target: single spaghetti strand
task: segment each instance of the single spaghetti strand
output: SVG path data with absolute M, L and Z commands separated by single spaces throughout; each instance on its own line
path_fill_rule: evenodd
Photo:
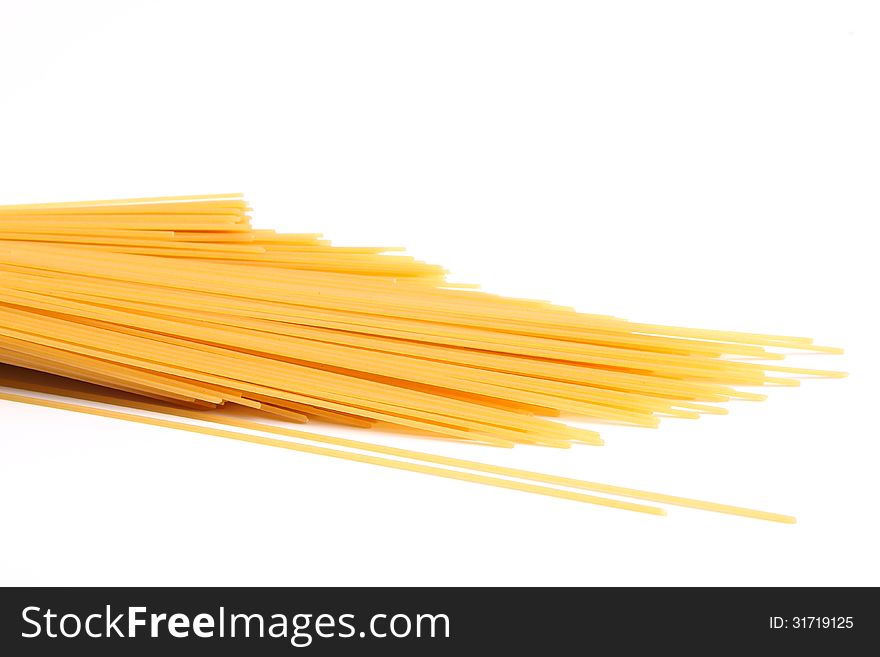
M 242 199 L 244 195 L 240 193 L 231 193 L 227 194 L 216 194 L 196 195 L 153 197 L 86 201 L 15 205 L 6 205 L 0 206 L 0 211 L 52 208 L 81 208 L 95 206 L 108 206 L 142 204 L 155 204 L 168 202 L 189 201 L 210 201 L 217 200 Z

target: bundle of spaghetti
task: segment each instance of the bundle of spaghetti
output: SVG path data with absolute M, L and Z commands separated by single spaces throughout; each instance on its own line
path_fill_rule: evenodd
M 798 376 L 839 377 L 844 373 L 782 366 L 783 354 L 773 349 L 839 353 L 839 349 L 815 345 L 809 338 L 655 325 L 584 313 L 542 301 L 502 297 L 448 282 L 443 269 L 381 247 L 337 247 L 316 234 L 281 234 L 251 227 L 250 206 L 237 194 L 28 205 L 0 206 L 0 362 L 153 399 L 165 408 L 210 414 L 226 404 L 304 424 L 313 418 L 366 428 L 380 424 L 454 440 L 509 447 L 519 443 L 567 448 L 574 443 L 603 444 L 598 432 L 568 425 L 567 417 L 653 427 L 664 417 L 697 419 L 702 413 L 726 414 L 722 403 L 732 399 L 761 400 L 764 396 L 741 386 L 798 385 Z
M 762 396 L 734 389 L 734 385 L 797 384 L 797 379 L 777 377 L 776 373 L 834 376 L 841 374 L 739 360 L 735 357 L 780 359 L 765 346 L 831 351 L 804 338 L 698 330 L 637 324 L 613 317 L 583 314 L 544 302 L 505 298 L 474 290 L 449 288 L 439 268 L 376 249 L 340 252 L 314 235 L 277 235 L 251 229 L 248 206 L 234 195 L 0 207 L 0 360 L 164 399 L 211 405 L 235 404 L 256 407 L 303 421 L 312 416 L 365 425 L 384 422 L 457 439 L 504 445 L 527 443 L 565 447 L 574 442 L 601 444 L 598 433 L 548 419 L 561 414 L 654 427 L 662 416 L 696 418 L 701 413 L 724 413 L 713 403 L 735 398 L 758 399 Z

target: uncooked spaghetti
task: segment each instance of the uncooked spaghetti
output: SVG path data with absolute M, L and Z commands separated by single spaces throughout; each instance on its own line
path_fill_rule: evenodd
M 367 428 L 382 423 L 447 439 L 506 447 L 523 444 L 563 447 L 603 444 L 597 431 L 568 425 L 566 416 L 654 428 L 664 417 L 694 419 L 705 413 L 725 414 L 724 401 L 764 397 L 740 386 L 797 385 L 799 375 L 837 377 L 844 373 L 784 366 L 776 349 L 839 353 L 805 338 L 654 325 L 583 313 L 541 301 L 506 298 L 448 282 L 445 270 L 382 247 L 336 247 L 316 234 L 283 234 L 251 227 L 248 204 L 235 194 L 0 207 L 0 362 L 153 399 L 127 402 L 127 407 L 228 424 L 232 421 L 211 411 L 222 406 L 244 406 L 267 416 L 305 424 L 312 418 Z M 402 468 L 438 475 L 437 464 L 482 472 L 468 480 L 495 485 L 485 473 L 583 489 L 585 482 L 467 462 L 421 453 L 388 453 L 382 454 L 433 463 Z M 695 501 L 593 483 L 587 490 L 675 504 Z M 257 440 L 249 434 L 152 419 L 150 423 L 277 445 L 279 438 Z M 787 517 L 700 502 L 698 508 L 779 520 Z M 301 450 L 345 459 L 348 452 L 312 446 Z M 93 412 L 89 405 L 53 402 L 55 408 Z M 142 415 L 104 410 L 111 417 L 148 422 Z M 557 488 L 525 484 L 517 489 L 544 494 Z M 33 397 L 4 395 L 0 399 L 48 404 Z M 609 505 L 643 511 L 654 507 L 622 502 Z M 278 433 L 268 423 L 236 427 Z M 386 457 L 369 456 L 365 462 L 392 467 Z M 311 439 L 362 449 L 310 433 Z M 594 497 L 572 492 L 567 498 L 595 502 Z M 63 386 L 49 393 L 76 396 Z M 20 388 L 8 376 L 2 384 Z

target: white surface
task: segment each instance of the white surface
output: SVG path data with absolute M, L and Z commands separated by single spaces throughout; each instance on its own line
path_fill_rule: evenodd
M 877 236 L 880 166 L 880 22 L 873 2 L 186 2 L 5 2 L 0 7 L 0 177 L 3 203 L 240 190 L 248 193 L 261 226 L 324 233 L 344 244 L 398 244 L 494 291 L 551 299 L 587 310 L 652 322 L 808 335 L 849 350 L 844 357 L 808 356 L 793 361 L 852 372 L 847 380 L 805 381 L 801 389 L 774 389 L 769 402 L 731 404 L 731 416 L 666 421 L 659 431 L 606 427 L 604 448 L 502 450 L 441 444 L 417 438 L 372 436 L 386 442 L 601 481 L 796 514 L 800 524 L 785 526 L 674 508 L 663 519 L 127 424 L 0 402 L 0 584 L 182 585 L 879 584 L 877 526 Z

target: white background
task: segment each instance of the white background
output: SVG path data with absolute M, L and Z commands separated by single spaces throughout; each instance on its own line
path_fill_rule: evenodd
M 606 447 L 497 449 L 443 444 L 416 437 L 371 436 L 393 444 L 798 515 L 799 525 L 780 525 L 680 509 L 658 518 L 61 412 L 0 402 L 0 584 L 179 585 L 640 585 L 878 585 L 877 222 L 880 211 L 880 23 L 875 2 L 258 2 L 52 2 L 4 0 L 0 7 L 0 203 L 236 191 L 247 192 L 260 227 L 323 232 L 343 244 L 397 244 L 493 291 L 543 298 L 640 321 L 814 336 L 819 343 L 847 347 L 847 356 L 802 356 L 794 363 L 850 371 L 846 380 L 805 381 L 801 389 L 775 389 L 766 403 L 731 403 L 731 416 L 665 421 L 659 430 L 603 427 Z

